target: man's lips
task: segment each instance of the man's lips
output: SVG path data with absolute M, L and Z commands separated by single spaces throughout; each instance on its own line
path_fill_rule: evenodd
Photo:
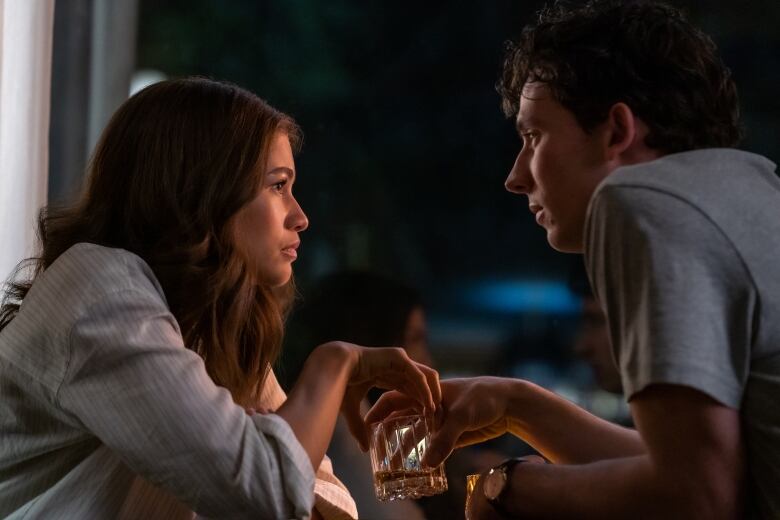
M 534 203 L 529 203 L 529 209 L 535 216 L 537 224 L 542 225 L 542 219 L 544 215 L 544 211 L 542 206 L 538 204 Z

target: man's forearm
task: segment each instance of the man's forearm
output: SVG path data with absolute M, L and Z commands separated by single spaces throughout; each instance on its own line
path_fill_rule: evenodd
M 636 518 L 691 518 L 730 519 L 739 517 L 738 503 L 715 494 L 697 478 L 683 471 L 663 471 L 654 465 L 649 455 L 608 460 L 582 465 L 518 464 L 514 466 L 509 488 L 502 498 L 502 505 L 512 517 L 533 518 L 579 519 L 584 518 L 613 519 Z
M 526 441 L 548 459 L 556 463 L 571 464 L 582 464 L 600 460 L 645 454 L 645 447 L 639 435 L 635 430 L 622 427 L 599 418 L 557 395 L 527 381 L 507 379 L 507 393 L 508 397 L 506 415 L 510 432 Z
M 511 515 L 526 518 L 589 518 L 610 519 L 639 518 L 659 518 L 672 512 L 680 513 L 696 503 L 671 482 L 662 482 L 654 473 L 649 455 L 608 460 L 582 465 L 520 464 L 515 466 L 510 482 L 511 487 L 501 501 Z M 687 518 L 699 517 L 695 514 Z

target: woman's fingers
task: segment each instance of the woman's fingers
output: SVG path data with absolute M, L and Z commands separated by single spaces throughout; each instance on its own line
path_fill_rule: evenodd
M 429 376 L 434 382 L 440 394 L 438 387 L 438 375 L 427 374 L 419 367 L 425 367 L 428 371 L 432 370 L 411 360 L 403 349 L 389 347 L 380 349 L 372 349 L 377 353 L 370 356 L 377 356 L 376 363 L 370 364 L 375 375 L 372 379 L 375 385 L 381 388 L 400 391 L 414 398 L 425 408 L 433 412 L 436 406 L 433 396 L 433 391 L 429 384 Z
M 408 389 L 412 394 L 417 396 L 420 402 L 430 414 L 433 414 L 436 408 L 437 402 L 434 401 L 432 388 L 429 385 L 429 381 L 427 375 L 415 364 L 410 359 L 408 367 L 404 372 L 408 377 L 409 384 Z
M 360 404 L 368 389 L 368 385 L 361 385 L 358 387 L 350 389 L 345 395 L 342 407 L 342 411 L 346 420 L 350 431 L 357 441 L 362 451 L 368 451 L 369 438 L 368 429 L 361 416 L 360 411 Z
M 370 424 L 381 421 L 397 410 L 404 410 L 414 408 L 420 404 L 414 399 L 397 391 L 390 391 L 384 393 L 367 413 L 364 419 L 366 424 Z
M 417 408 L 408 408 L 394 411 L 387 416 L 385 420 L 388 420 L 400 417 L 404 417 L 414 415 L 419 415 L 420 413 L 419 407 Z

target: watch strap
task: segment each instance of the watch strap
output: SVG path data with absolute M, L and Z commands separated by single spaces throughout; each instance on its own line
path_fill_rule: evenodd
M 497 470 L 501 470 L 505 476 L 505 482 L 504 486 L 499 493 L 494 499 L 491 499 L 486 496 L 487 500 L 495 510 L 505 517 L 511 517 L 511 515 L 502 503 L 502 500 L 506 494 L 509 487 L 510 487 L 511 473 L 514 467 L 518 464 L 528 462 L 523 458 L 512 458 L 505 461 L 492 469 Z

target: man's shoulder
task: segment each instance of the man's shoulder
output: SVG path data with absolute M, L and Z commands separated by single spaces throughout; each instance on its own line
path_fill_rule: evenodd
M 621 212 L 630 213 L 646 211 L 672 211 L 675 207 L 682 210 L 701 212 L 713 221 L 721 224 L 743 213 L 745 200 L 753 201 L 751 212 L 758 218 L 766 220 L 780 205 L 780 179 L 775 172 L 775 164 L 763 156 L 734 149 L 702 149 L 666 155 L 652 161 L 619 168 L 605 178 L 594 192 L 589 213 L 597 212 L 595 207 L 609 206 L 609 213 Z M 681 205 L 669 203 L 671 198 L 685 203 Z
M 654 160 L 638 164 L 618 168 L 603 181 L 598 189 L 625 187 L 647 188 L 671 194 L 694 201 L 703 197 L 721 197 L 728 195 L 718 188 L 740 186 L 747 189 L 759 189 L 769 185 L 780 192 L 780 181 L 775 173 L 776 165 L 768 159 L 760 155 L 735 149 L 721 148 L 712 148 L 681 152 L 662 156 Z

